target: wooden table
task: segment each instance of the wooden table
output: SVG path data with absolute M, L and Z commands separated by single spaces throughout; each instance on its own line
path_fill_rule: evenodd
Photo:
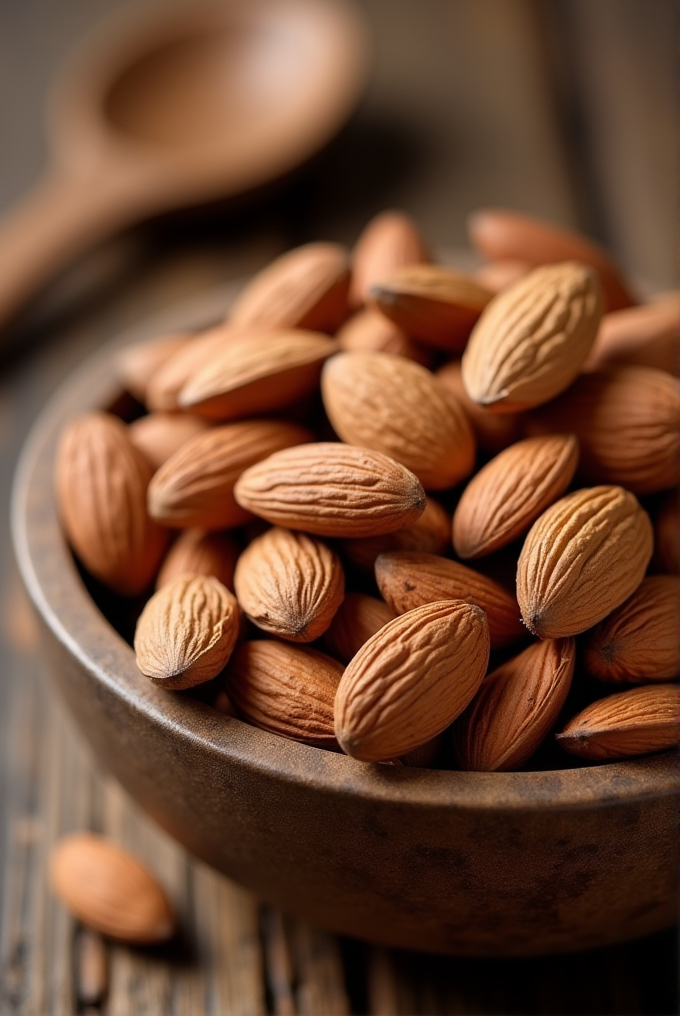
M 13 466 L 31 422 L 50 393 L 81 358 L 131 322 L 234 276 L 252 271 L 283 248 L 309 239 L 326 238 L 351 243 L 368 216 L 385 206 L 400 205 L 415 215 L 435 247 L 465 245 L 464 216 L 477 205 L 504 204 L 587 229 L 612 246 L 635 278 L 654 290 L 676 286 L 673 261 L 675 190 L 674 4 L 668 0 L 447 0 L 363 0 L 374 30 L 375 64 L 365 103 L 341 137 L 298 176 L 253 202 L 142 228 L 92 255 L 15 330 L 16 353 L 5 361 L 0 387 L 0 452 L 6 517 Z M 339 938 L 274 911 L 187 855 L 145 818 L 111 779 L 99 772 L 45 679 L 31 615 L 12 562 L 8 526 L 1 536 L 3 665 L 0 670 L 0 1014 L 43 1016 L 78 1013 L 135 1014 L 334 1014 L 661 1014 L 677 1012 L 677 938 L 673 931 L 603 951 L 559 957 L 504 960 L 446 958 L 403 953 Z M 46 890 L 46 865 L 51 846 L 64 832 L 91 827 L 124 843 L 148 861 L 169 889 L 181 916 L 182 937 L 168 949 L 143 951 L 108 945 L 73 923 Z M 62 51 L 90 20 L 118 4 L 116 0 L 35 0 L 20 5 L 0 0 L 0 208 L 8 204 L 37 172 L 43 157 L 37 116 L 47 78 Z

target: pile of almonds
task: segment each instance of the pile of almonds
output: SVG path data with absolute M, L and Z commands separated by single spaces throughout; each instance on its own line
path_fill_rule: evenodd
M 68 540 L 87 572 L 116 593 L 143 602 L 134 642 L 140 672 L 172 692 L 200 685 L 214 707 L 273 733 L 366 761 L 490 771 L 522 768 L 545 740 L 587 760 L 618 759 L 665 750 L 679 742 L 680 607 L 678 485 L 680 478 L 680 294 L 670 293 L 638 306 L 609 255 L 587 239 L 508 211 L 483 211 L 470 218 L 471 242 L 488 260 L 473 276 L 433 263 L 416 226 L 403 212 L 384 212 L 367 225 L 351 255 L 339 245 L 316 242 L 288 252 L 250 280 L 224 322 L 196 335 L 170 335 L 124 351 L 117 361 L 121 382 L 140 404 L 133 423 L 101 411 L 75 418 L 61 436 L 56 465 L 57 504 Z

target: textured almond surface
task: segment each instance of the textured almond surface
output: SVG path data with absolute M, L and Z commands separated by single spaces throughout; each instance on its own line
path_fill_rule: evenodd
M 475 459 L 475 442 L 473 432 L 464 411 L 455 396 L 426 368 L 397 356 L 377 353 L 341 353 L 328 360 L 323 369 L 321 386 L 324 405 L 333 428 L 342 440 L 350 444 L 377 450 L 401 462 L 417 476 L 426 489 L 445 489 L 453 486 L 473 470 Z
M 187 334 L 173 334 L 133 345 L 121 351 L 116 358 L 116 372 L 123 386 L 142 403 L 146 403 L 148 386 L 151 379 L 166 361 L 191 341 L 191 336 Z
M 596 273 L 590 268 L 574 261 L 540 267 L 496 296 L 483 313 L 473 330 L 462 358 L 462 377 L 466 390 L 473 401 L 496 412 L 519 411 L 547 402 L 568 387 L 578 374 L 593 344 L 602 314 L 602 297 Z
M 170 412 L 155 412 L 139 418 L 128 426 L 128 436 L 133 444 L 145 457 L 154 471 L 156 470 L 187 441 L 209 429 L 210 425 L 208 421 L 194 414 Z
M 407 333 L 412 338 L 441 349 L 458 352 L 463 349 L 473 326 L 493 295 L 471 277 L 455 270 L 435 265 L 415 265 L 401 269 L 372 288 L 370 294 L 372 303 Z
M 572 680 L 576 653 L 574 640 L 570 638 L 535 643 L 487 676 L 469 707 L 453 727 L 454 750 L 461 769 L 476 771 L 508 771 L 517 769 L 533 755 L 554 725 L 565 702 Z
M 373 537 L 343 540 L 340 545 L 341 554 L 355 567 L 365 573 L 373 575 L 375 562 L 379 555 L 393 551 L 417 551 L 430 554 L 442 554 L 449 548 L 451 536 L 451 519 L 441 504 L 428 496 L 425 509 L 421 516 L 412 524 L 395 532 Z
M 91 574 L 116 592 L 132 596 L 141 593 L 153 579 L 165 550 L 168 534 L 148 517 L 146 508 L 147 488 L 153 472 L 145 457 L 130 442 L 125 424 L 110 414 L 96 412 L 81 415 L 67 425 L 60 438 L 55 465 L 55 484 L 59 514 L 68 539 L 78 557 Z
M 399 268 L 430 261 L 426 245 L 413 219 L 400 210 L 387 210 L 376 215 L 364 228 L 354 248 L 352 260 L 352 281 L 350 291 L 350 301 L 355 307 L 368 301 L 370 289 L 390 276 Z
M 671 679 L 680 673 L 680 580 L 678 576 L 662 575 L 645 578 L 632 595 L 593 630 L 589 635 L 585 653 L 585 664 L 588 671 L 600 679 L 615 682 L 634 682 Z
M 538 516 L 566 490 L 575 472 L 578 460 L 578 442 L 574 435 L 558 435 L 523 440 L 500 453 L 477 473 L 464 490 L 453 517 L 453 542 L 457 555 L 465 559 L 484 556 L 513 541 L 527 531 Z
M 244 470 L 278 450 L 311 440 L 312 434 L 304 428 L 284 421 L 268 420 L 251 420 L 215 428 L 189 441 L 157 471 L 149 487 L 148 503 L 150 514 L 168 525 L 176 527 L 202 527 L 208 529 L 223 529 L 240 525 L 250 518 L 250 513 L 234 501 L 234 485 Z
M 390 606 L 383 601 L 362 593 L 352 592 L 346 594 L 329 627 L 324 636 L 324 642 L 330 653 L 344 663 L 348 663 L 365 642 L 386 624 L 397 616 Z
M 158 590 L 148 601 L 137 622 L 134 643 L 137 665 L 143 674 L 164 687 L 174 690 L 188 688 L 212 679 L 223 669 L 235 645 L 239 629 L 239 611 L 234 595 L 214 577 L 187 573 L 179 576 Z
M 489 632 L 485 614 L 479 607 L 460 601 L 447 601 L 425 604 L 391 621 L 367 641 L 346 668 L 336 694 L 335 707 L 335 729 L 338 742 L 347 754 L 364 761 L 380 761 L 403 755 L 428 742 L 451 723 L 465 708 L 479 687 L 487 667 L 489 655 Z
M 233 592 L 234 571 L 239 551 L 238 545 L 232 536 L 227 533 L 207 531 L 197 528 L 182 531 L 170 548 L 164 560 L 156 580 L 156 588 L 159 589 L 178 576 L 187 572 L 214 577 Z
M 350 279 L 348 253 L 344 247 L 330 243 L 309 243 L 281 255 L 257 274 L 244 289 L 234 304 L 230 318 L 230 324 L 276 328 L 304 328 L 333 332 L 347 315 L 347 297 Z
M 164 361 L 151 376 L 147 386 L 145 403 L 148 409 L 153 411 L 177 409 L 179 393 L 189 377 L 240 332 L 222 325 L 195 336 Z
M 336 747 L 333 718 L 333 706 L 335 693 L 344 668 L 339 662 L 318 651 L 273 641 L 252 641 L 241 644 L 235 652 L 226 673 L 227 689 L 230 700 L 247 720 L 256 726 L 273 733 L 319 747 Z
M 353 315 L 337 333 L 336 338 L 340 349 L 347 352 L 382 352 L 405 357 L 428 366 L 431 360 L 431 353 L 428 349 L 413 342 L 402 329 L 376 309 L 366 308 Z
M 436 376 L 458 399 L 470 421 L 476 436 L 477 445 L 481 451 L 495 455 L 521 438 L 522 415 L 509 413 L 492 413 L 475 403 L 468 394 L 463 383 L 461 364 L 458 359 L 444 365 L 437 371 Z
M 636 688 L 612 695 L 593 703 L 569 721 L 562 732 L 556 735 L 559 745 L 568 752 L 586 759 L 601 760 L 631 757 L 661 751 L 676 746 L 680 741 L 680 686 L 675 683 Z
M 320 636 L 328 627 L 343 598 L 344 590 L 344 575 L 338 555 L 321 541 L 305 534 L 275 527 L 252 542 L 241 555 L 237 564 L 234 582 L 239 605 L 257 626 L 290 641 L 309 642 Z
M 121 848 L 92 833 L 75 833 L 59 841 L 51 853 L 49 877 L 53 892 L 77 919 L 104 935 L 131 944 L 154 944 L 169 939 L 174 933 L 175 919 L 166 895 L 154 877 L 138 859 Z
M 583 369 L 589 370 L 624 364 L 649 366 L 667 371 L 676 376 L 680 375 L 680 294 L 673 295 L 642 306 L 629 308 L 604 315 L 593 348 Z
M 517 594 L 524 621 L 530 631 L 542 638 L 555 638 L 576 634 L 593 626 L 631 595 L 643 579 L 652 551 L 652 527 L 648 516 L 631 493 L 618 486 L 600 486 L 579 490 L 566 496 L 545 511 L 534 524 L 527 536 L 519 558 L 517 572 Z
M 278 452 L 247 470 L 235 486 L 235 499 L 244 508 L 273 523 L 319 535 L 334 536 L 369 536 L 393 531 L 413 523 L 423 512 L 426 502 L 422 486 L 414 475 L 399 463 L 377 452 L 334 443 L 315 443 Z
M 666 373 L 652 368 L 630 366 L 581 376 L 570 389 L 554 402 L 531 414 L 527 421 L 527 432 L 534 434 L 570 430 L 577 434 L 581 449 L 578 474 L 586 482 L 621 484 L 636 493 L 645 494 L 677 486 L 680 481 L 680 381 Z
M 247 332 L 235 338 L 212 356 L 189 378 L 180 391 L 178 401 L 181 407 L 215 420 L 232 420 L 259 413 L 275 411 L 314 391 L 317 387 L 322 364 L 338 348 L 333 339 L 316 332 L 292 329 L 285 331 L 259 331 Z
M 399 615 L 427 603 L 446 600 L 461 600 L 479 606 L 487 615 L 492 649 L 513 643 L 524 634 L 517 602 L 499 583 L 461 564 L 434 555 L 415 552 L 392 552 L 378 556 L 375 566 L 376 580 L 382 596 Z

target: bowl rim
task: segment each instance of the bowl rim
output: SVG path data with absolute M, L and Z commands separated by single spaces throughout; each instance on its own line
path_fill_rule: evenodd
M 163 690 L 142 677 L 136 666 L 133 650 L 115 630 L 88 594 L 60 528 L 52 485 L 53 459 L 59 433 L 66 420 L 79 413 L 110 404 L 122 389 L 111 369 L 112 357 L 125 346 L 171 332 L 199 330 L 219 322 L 242 282 L 221 286 L 151 316 L 114 337 L 86 358 L 56 391 L 40 412 L 22 449 L 12 488 L 11 525 L 14 549 L 22 579 L 36 610 L 55 638 L 99 684 L 167 733 L 212 754 L 216 764 L 236 764 L 267 773 L 272 779 L 297 782 L 316 792 L 349 794 L 411 808 L 436 807 L 484 810 L 534 811 L 538 806 L 554 811 L 616 804 L 679 794 L 680 773 L 675 752 L 575 769 L 522 772 L 485 773 L 422 769 L 363 763 L 346 756 L 282 738 L 223 714 L 194 698 Z M 77 635 L 85 631 L 97 632 L 91 644 L 84 645 Z

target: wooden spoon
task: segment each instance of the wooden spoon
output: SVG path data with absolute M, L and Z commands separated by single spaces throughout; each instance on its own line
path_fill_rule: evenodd
M 331 137 L 351 110 L 363 83 L 367 51 L 364 21 L 350 0 L 185 0 L 184 4 L 138 2 L 88 36 L 73 55 L 55 87 L 48 113 L 53 158 L 44 179 L 9 213 L 0 227 L 0 327 L 53 273 L 96 242 L 146 216 L 247 191 L 290 170 Z

